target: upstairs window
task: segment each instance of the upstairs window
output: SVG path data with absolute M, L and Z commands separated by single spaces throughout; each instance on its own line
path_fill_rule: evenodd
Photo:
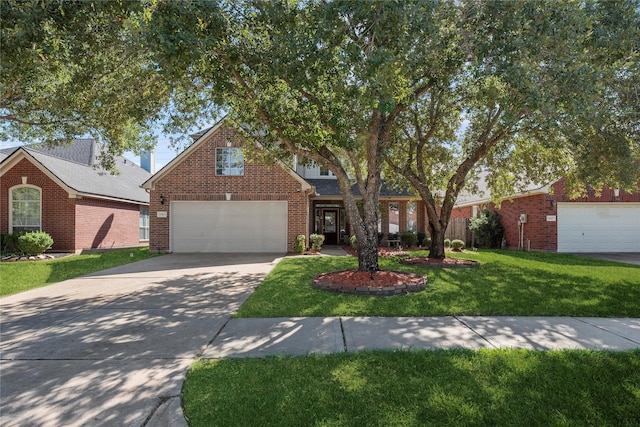
M 10 189 L 11 205 L 10 232 L 24 231 L 28 232 L 33 231 L 41 231 L 42 222 L 41 213 L 41 189 L 33 186 L 20 186 Z
M 241 148 L 236 148 L 224 147 L 222 148 L 216 148 L 216 158 L 215 173 L 216 175 L 231 176 L 240 176 L 244 175 L 244 160 Z
M 330 176 L 330 171 L 327 169 L 321 166 L 320 169 L 320 176 Z

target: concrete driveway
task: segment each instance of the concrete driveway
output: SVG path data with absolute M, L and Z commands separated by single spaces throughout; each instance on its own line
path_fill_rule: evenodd
M 618 252 L 616 253 L 574 253 L 574 255 L 597 259 L 612 261 L 631 264 L 640 265 L 640 253 L 628 253 Z
M 4 426 L 78 426 L 82 425 L 139 426 L 184 425 L 180 404 L 180 393 L 186 369 L 201 353 L 274 265 L 274 255 L 171 254 L 112 269 L 1 299 L 0 423 Z

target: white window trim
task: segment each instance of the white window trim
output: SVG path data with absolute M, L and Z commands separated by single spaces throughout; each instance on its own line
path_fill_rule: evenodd
M 13 233 L 13 201 L 14 203 L 13 195 L 13 191 L 17 189 L 24 188 L 31 188 L 35 189 L 39 191 L 39 212 L 40 224 L 38 225 L 39 231 L 42 231 L 42 188 L 34 185 L 28 184 L 21 184 L 9 188 L 9 204 L 8 208 L 9 220 L 9 233 Z
M 139 225 L 139 236 L 140 234 L 140 230 L 145 229 L 147 234 L 148 238 L 144 239 L 139 238 L 140 243 L 141 242 L 147 242 L 151 239 L 149 239 L 150 235 L 150 208 L 146 206 L 142 206 L 139 211 L 141 220 L 143 208 L 144 209 L 146 210 L 147 221 L 147 225 L 146 227 L 141 225 Z

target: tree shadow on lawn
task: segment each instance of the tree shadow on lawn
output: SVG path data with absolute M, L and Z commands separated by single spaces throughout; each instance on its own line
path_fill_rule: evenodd
M 390 260 L 381 261 L 381 267 L 428 275 L 427 290 L 400 296 L 386 297 L 368 297 L 337 294 L 311 288 L 311 279 L 320 272 L 355 267 L 355 261 L 346 259 L 327 259 L 289 260 L 275 269 L 241 309 L 236 317 L 339 316 L 423 316 L 446 315 L 524 315 L 630 317 L 640 316 L 640 287 L 637 282 L 636 267 L 604 262 L 595 267 L 590 264 L 562 267 L 546 262 L 530 262 L 506 252 L 473 257 L 482 261 L 482 267 L 473 269 L 458 269 L 409 267 Z

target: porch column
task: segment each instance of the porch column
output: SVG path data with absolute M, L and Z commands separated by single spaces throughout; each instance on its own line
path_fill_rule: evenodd
M 407 231 L 407 201 L 400 201 L 399 204 L 399 232 L 401 233 Z
M 419 200 L 416 207 L 417 211 L 417 231 L 427 234 L 428 227 L 427 224 L 427 216 L 426 207 L 425 203 L 421 200 Z
M 385 200 L 386 201 L 380 201 L 380 206 L 381 232 L 384 233 L 384 238 L 385 242 L 388 238 L 389 230 L 389 202 Z

